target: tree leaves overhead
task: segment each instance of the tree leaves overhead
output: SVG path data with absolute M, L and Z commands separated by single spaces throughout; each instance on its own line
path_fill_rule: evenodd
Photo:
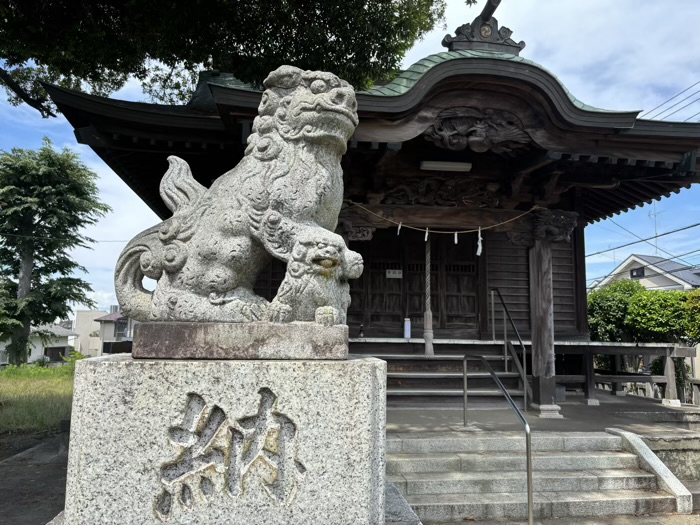
M 46 116 L 53 110 L 38 82 L 42 80 L 63 86 L 104 95 L 119 89 L 131 74 L 143 82 L 147 93 L 156 101 L 183 102 L 189 98 L 200 69 L 213 68 L 232 73 L 241 80 L 259 85 L 269 71 L 283 64 L 292 64 L 302 68 L 332 71 L 361 89 L 395 74 L 406 51 L 427 32 L 444 20 L 445 0 L 347 0 L 341 3 L 322 0 L 193 0 L 175 3 L 163 0 L 53 0 L 0 0 L 0 77 L 13 103 L 29 102 Z M 468 6 L 477 0 L 465 0 Z
M 93 224 L 109 210 L 108 206 L 99 201 L 95 174 L 80 162 L 76 154 L 66 149 L 58 153 L 47 139 L 39 150 L 14 149 L 10 152 L 0 151 L 0 340 L 12 337 L 11 348 L 17 353 L 25 351 L 26 343 L 15 340 L 29 335 L 29 326 L 55 322 L 55 318 L 66 318 L 70 310 L 70 302 L 94 306 L 87 294 L 91 291 L 90 284 L 74 275 L 84 269 L 70 257 L 68 251 L 78 247 L 88 247 L 91 240 L 82 233 L 82 228 Z M 26 290 L 20 291 L 22 269 L 30 271 L 25 276 Z

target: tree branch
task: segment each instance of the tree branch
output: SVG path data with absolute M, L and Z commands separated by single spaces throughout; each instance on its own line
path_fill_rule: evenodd
M 56 114 L 52 112 L 46 104 L 46 98 L 37 99 L 32 97 L 24 90 L 20 84 L 16 82 L 6 70 L 0 67 L 0 80 L 13 92 L 21 99 L 30 106 L 39 111 L 44 118 L 52 117 L 56 117 Z

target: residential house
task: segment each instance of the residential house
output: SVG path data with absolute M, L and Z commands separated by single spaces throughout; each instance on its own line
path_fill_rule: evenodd
M 700 269 L 661 257 L 648 255 L 632 254 L 604 279 L 595 285 L 595 290 L 612 282 L 627 279 L 638 280 L 643 287 L 652 290 L 683 290 L 688 291 L 700 287 Z
M 102 345 L 101 350 L 102 353 L 118 353 L 131 352 L 131 346 L 133 335 L 133 329 L 136 322 L 126 316 L 122 313 L 117 305 L 110 306 L 110 313 L 94 320 L 100 324 L 99 333 L 99 339 Z
M 75 350 L 86 356 L 92 357 L 102 355 L 102 344 L 100 338 L 100 324 L 96 319 L 107 315 L 107 311 L 93 310 L 82 310 L 76 312 L 74 324 L 74 331 L 78 334 L 74 342 L 74 346 Z
M 51 361 L 61 361 L 62 356 L 68 355 L 72 348 L 69 344 L 68 338 L 79 335 L 59 325 L 40 325 L 32 328 L 30 339 L 30 353 L 28 357 L 28 363 L 32 363 L 48 357 Z M 9 344 L 9 340 L 0 341 L 0 364 L 6 364 L 8 361 L 8 354 L 6 348 Z

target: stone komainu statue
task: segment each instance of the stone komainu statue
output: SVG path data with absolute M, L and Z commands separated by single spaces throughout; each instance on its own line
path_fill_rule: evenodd
M 340 159 L 358 122 L 354 91 L 348 83 L 329 73 L 305 71 L 285 65 L 269 74 L 244 157 L 237 166 L 217 179 L 208 190 L 194 179 L 185 160 L 169 156 L 170 167 L 161 182 L 160 194 L 173 216 L 136 236 L 123 251 L 116 266 L 115 283 L 118 300 L 125 314 L 139 321 L 180 321 L 247 322 L 268 320 L 277 322 L 314 321 L 327 325 L 345 324 L 349 295 L 348 279 L 360 277 L 363 268 L 361 256 L 347 248 L 342 238 L 334 233 L 342 201 L 343 187 Z M 276 298 L 270 303 L 252 292 L 257 277 L 273 256 L 287 263 L 287 272 Z M 143 287 L 144 276 L 158 281 L 153 293 Z

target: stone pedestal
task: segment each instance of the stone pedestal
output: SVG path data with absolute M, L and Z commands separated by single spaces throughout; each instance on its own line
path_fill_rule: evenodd
M 213 361 L 136 360 L 120 355 L 79 361 L 76 371 L 64 523 L 68 525 L 99 525 L 213 524 L 235 523 L 275 525 L 316 524 L 342 525 L 379 524 L 384 523 L 384 448 L 386 363 L 373 357 L 342 361 Z
M 133 357 L 138 358 L 175 359 L 280 359 L 288 360 L 321 359 L 340 359 L 344 360 L 348 358 L 348 325 L 325 326 L 308 322 L 276 323 L 261 322 L 245 323 L 165 322 L 138 323 L 134 328 Z

